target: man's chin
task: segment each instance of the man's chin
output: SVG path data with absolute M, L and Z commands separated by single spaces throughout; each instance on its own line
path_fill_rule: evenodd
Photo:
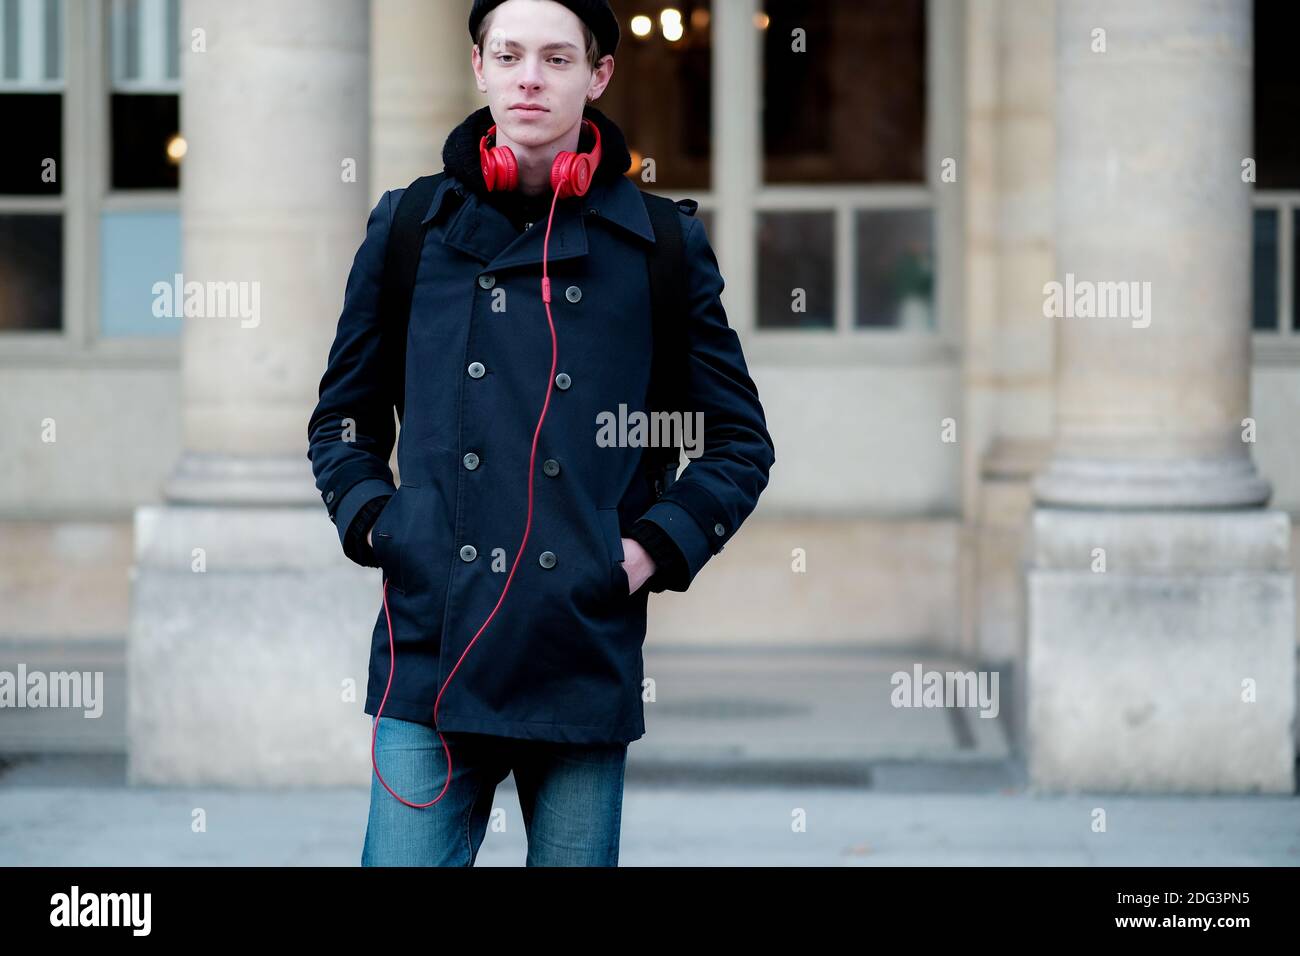
M 544 142 L 555 134 L 555 122 L 551 113 L 540 111 L 509 111 L 505 127 L 513 133 L 521 141 Z

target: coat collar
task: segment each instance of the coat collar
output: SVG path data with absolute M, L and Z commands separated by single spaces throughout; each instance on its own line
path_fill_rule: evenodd
M 517 233 L 506 217 L 490 204 L 483 201 L 453 174 L 448 173 L 437 189 L 423 221 L 428 225 L 448 209 L 448 218 L 442 234 L 443 242 L 468 254 L 497 269 L 542 263 L 545 223 L 538 223 L 523 233 Z M 639 188 L 624 176 L 613 180 L 594 182 L 585 196 L 562 199 L 556 207 L 546 259 L 548 263 L 586 255 L 589 250 L 586 222 L 590 219 L 600 219 L 650 244 L 656 241 Z
M 543 222 L 520 234 L 486 198 L 486 191 L 478 165 L 478 142 L 493 121 L 488 107 L 481 107 L 452 129 L 443 147 L 444 179 L 436 191 L 423 221 L 426 225 L 448 212 L 442 241 L 496 268 L 541 263 L 546 226 Z M 613 121 L 588 103 L 583 114 L 601 129 L 602 160 L 586 196 L 565 198 L 557 204 L 547 255 L 547 262 L 585 255 L 588 250 L 586 220 L 598 218 L 644 241 L 654 243 L 653 229 L 637 186 L 623 174 L 632 163 L 623 133 Z

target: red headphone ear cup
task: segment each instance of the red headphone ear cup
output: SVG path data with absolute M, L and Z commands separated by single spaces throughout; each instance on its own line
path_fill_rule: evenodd
M 517 188 L 518 174 L 517 161 L 509 147 L 501 146 L 492 148 L 486 152 L 483 170 L 485 185 L 489 191 L 507 191 Z
M 496 129 L 495 125 L 480 139 L 480 150 L 481 170 L 486 188 L 490 191 L 503 191 L 517 189 L 518 177 L 518 168 L 517 161 L 509 147 L 503 146 L 487 147 L 487 140 L 493 136 Z
M 576 155 L 569 161 L 568 168 L 564 170 L 564 195 L 571 196 L 585 196 L 591 185 L 591 171 L 594 167 L 589 153 L 581 152 Z
M 575 191 L 577 195 L 585 195 L 588 191 L 592 182 L 597 165 L 595 157 L 590 154 L 584 154 L 575 166 Z
M 586 195 L 591 183 L 593 167 L 590 154 L 565 153 L 564 157 L 565 161 L 562 168 L 558 162 L 553 169 L 552 178 L 553 188 L 560 192 L 561 197 Z
M 498 159 L 497 189 L 508 191 L 515 190 L 518 185 L 518 163 L 511 149 L 506 146 L 494 147 L 494 153 Z
M 551 174 L 551 185 L 553 190 L 559 193 L 561 199 L 568 195 L 567 187 L 571 165 L 576 154 L 569 151 L 562 151 L 557 154 L 553 163 Z
M 585 195 L 589 188 L 595 171 L 600 166 L 601 146 L 599 128 L 590 120 L 584 118 L 583 125 L 589 129 L 594 139 L 593 147 L 589 153 L 563 151 L 558 153 L 552 167 L 551 182 L 552 188 L 560 193 L 560 197 Z

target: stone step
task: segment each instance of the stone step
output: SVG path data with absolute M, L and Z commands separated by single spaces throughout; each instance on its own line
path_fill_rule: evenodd
M 925 785 L 933 789 L 988 789 L 1012 784 L 1019 772 L 1005 730 L 1010 713 L 1010 680 L 999 674 L 996 716 L 980 717 L 978 707 L 894 707 L 894 675 L 970 670 L 955 659 L 901 651 L 855 650 L 834 646 L 779 650 L 733 647 L 684 646 L 647 647 L 645 675 L 653 684 L 654 700 L 645 702 L 647 734 L 629 748 L 629 780 L 651 784 L 688 785 L 799 783 L 891 789 Z M 79 708 L 6 708 L 0 712 L 0 755 L 125 755 L 127 746 L 125 727 L 125 639 L 111 637 L 68 639 L 31 638 L 0 640 L 0 672 L 97 672 L 102 674 L 102 716 L 88 719 Z

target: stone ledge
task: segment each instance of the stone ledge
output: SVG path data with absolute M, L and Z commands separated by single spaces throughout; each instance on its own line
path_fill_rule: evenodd
M 1250 571 L 1290 572 L 1291 517 L 1284 511 L 1257 509 L 1218 509 L 1202 511 L 1142 511 L 1126 512 L 1038 507 L 1033 510 L 1031 560 L 1033 569 L 1091 571 L 1094 548 L 1104 548 L 1107 573 L 1204 573 Z

